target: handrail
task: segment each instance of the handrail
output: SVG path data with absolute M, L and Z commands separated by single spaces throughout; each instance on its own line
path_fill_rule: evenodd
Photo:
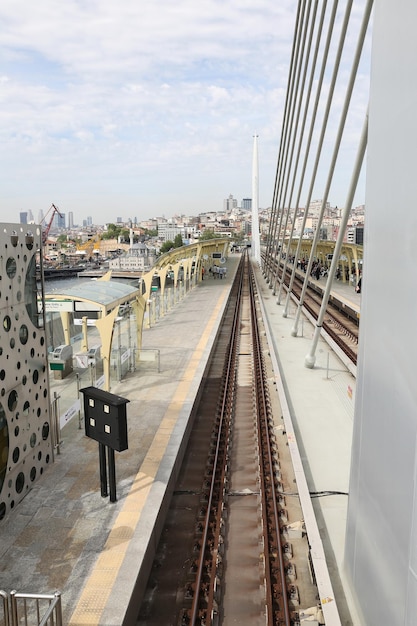
M 3 613 L 5 626 L 19 626 L 20 622 L 20 618 L 23 618 L 25 626 L 63 626 L 62 616 L 61 593 L 58 591 L 52 594 L 20 593 L 14 590 L 9 593 L 0 590 L 0 595 L 3 601 Z M 49 603 L 43 615 L 41 615 L 41 601 L 48 601 Z M 19 600 L 23 600 L 23 615 L 19 608 Z M 34 605 L 28 606 L 28 601 L 34 601 Z
M 0 591 L 0 597 L 2 598 L 3 610 L 3 617 L 5 626 L 10 626 L 10 620 L 9 601 L 9 597 L 7 593 L 1 590 Z

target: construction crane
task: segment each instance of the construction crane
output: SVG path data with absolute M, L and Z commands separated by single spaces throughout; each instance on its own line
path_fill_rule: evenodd
M 99 242 L 101 241 L 101 236 L 99 233 L 95 233 L 88 241 L 81 243 L 77 244 L 77 250 L 80 254 L 84 253 L 87 258 L 91 257 L 96 249 L 97 249 L 98 254 L 100 250 L 100 246 Z
M 46 223 L 46 219 L 51 212 L 50 218 L 45 229 L 43 230 L 42 235 L 42 243 L 44 246 L 46 242 L 50 231 L 55 214 L 56 212 L 60 217 L 64 217 L 63 216 L 57 207 L 56 207 L 53 203 L 45 216 L 42 221 Z

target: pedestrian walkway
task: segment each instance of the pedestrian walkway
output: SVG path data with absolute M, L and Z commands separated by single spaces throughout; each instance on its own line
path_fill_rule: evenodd
M 152 328 L 143 332 L 143 347 L 160 353 L 160 371 L 151 363 L 145 363 L 112 388 L 112 392 L 130 400 L 127 406 L 129 450 L 116 454 L 116 477 L 117 503 L 100 496 L 98 445 L 84 436 L 84 428 L 75 415 L 62 430 L 62 444 L 53 464 L 19 505 L 14 515 L 0 527 L 0 589 L 50 593 L 58 589 L 62 592 L 64 623 L 70 626 L 121 626 L 121 616 L 127 614 L 125 624 L 134 624 L 137 607 L 131 597 L 137 581 L 143 588 L 146 583 L 144 572 L 135 580 L 139 563 L 150 564 L 168 501 L 163 495 L 170 489 L 182 456 L 182 443 L 240 257 L 232 255 L 227 262 L 227 274 L 222 281 L 208 276 Z M 293 423 L 310 491 L 321 495 L 313 500 L 343 626 L 358 625 L 357 621 L 350 621 L 343 572 L 343 554 L 355 388 L 355 380 L 324 342 L 319 340 L 315 369 L 305 369 L 304 362 L 314 328 L 305 320 L 300 337 L 290 336 L 295 309 L 292 303 L 286 318 L 258 268 L 254 268 L 276 366 L 282 375 L 282 381 L 276 388 L 286 393 L 286 401 L 281 403 Z M 58 389 L 64 403 L 71 404 L 72 397 L 65 398 L 63 381 L 53 382 L 51 390 Z M 356 296 L 352 287 L 347 286 L 346 297 Z
M 27 593 L 49 593 L 59 589 L 62 593 L 64 623 L 73 626 L 100 625 L 119 626 L 130 599 L 139 560 L 153 557 L 147 550 L 155 547 L 151 540 L 162 521 L 164 513 L 163 497 L 177 462 L 177 452 L 186 429 L 230 290 L 239 257 L 233 255 L 227 262 L 227 274 L 223 280 L 206 279 L 193 289 L 157 324 L 143 333 L 143 349 L 158 350 L 160 358 L 159 371 L 154 362 L 140 364 L 136 372 L 130 373 L 119 383 L 113 384 L 111 392 L 127 398 L 128 450 L 116 454 L 116 478 L 117 502 L 111 503 L 100 495 L 98 443 L 85 437 L 76 414 L 62 430 L 60 450 L 53 463 L 12 515 L 0 526 L 0 589 L 8 591 L 14 589 Z M 51 379 L 51 395 L 57 392 L 60 397 L 60 412 L 64 413 L 76 400 L 76 384 L 65 379 L 58 381 Z M 137 512 L 146 498 L 150 503 L 143 518 L 137 519 Z M 80 386 L 91 384 L 87 373 Z M 116 572 L 119 580 L 112 584 Z

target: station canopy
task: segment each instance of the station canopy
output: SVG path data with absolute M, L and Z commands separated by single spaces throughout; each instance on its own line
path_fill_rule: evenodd
M 59 293 L 45 294 L 45 311 L 50 313 L 59 312 L 63 323 L 64 338 L 65 344 L 70 344 L 71 340 L 69 328 L 70 324 L 70 312 L 83 316 L 83 329 L 82 352 L 88 352 L 87 325 L 87 318 L 94 317 L 94 324 L 100 335 L 104 374 L 105 380 L 104 384 L 105 390 L 110 391 L 110 361 L 114 324 L 119 310 L 119 306 L 129 302 L 135 310 L 137 343 L 138 348 L 141 344 L 141 334 L 144 302 L 140 295 L 139 289 L 119 282 L 110 280 L 111 272 L 99 279 L 87 281 Z M 137 313 L 142 310 L 142 316 Z
M 106 315 L 119 305 L 136 299 L 139 294 L 138 288 L 112 280 L 92 280 L 81 283 L 74 287 L 64 290 L 59 293 L 54 292 L 50 294 L 45 295 L 46 310 L 54 310 L 53 303 L 60 300 L 72 300 L 74 303 L 79 302 L 90 303 L 99 307 Z

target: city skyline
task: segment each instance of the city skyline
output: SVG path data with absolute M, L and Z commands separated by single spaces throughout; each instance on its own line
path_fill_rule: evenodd
M 221 210 L 223 199 L 232 191 L 237 198 L 251 197 L 251 167 L 253 134 L 259 135 L 259 202 L 264 209 L 272 203 L 297 7 L 291 1 L 272 4 L 265 1 L 223 4 L 212 0 L 197 4 L 184 0 L 139 6 L 125 0 L 118 7 L 107 1 L 81 6 L 71 2 L 61 5 L 45 0 L 40 5 L 28 6 L 20 1 L 0 7 L 2 21 L 0 79 L 3 103 L 0 115 L 2 135 L 0 219 L 31 210 L 35 218 L 42 209 L 45 214 L 53 202 L 66 214 L 91 216 L 96 224 L 110 222 L 120 215 L 141 221 L 157 215 Z M 364 57 L 338 169 L 331 192 L 334 203 L 342 207 L 368 98 L 368 47 Z M 337 127 L 341 86 L 329 130 L 329 143 Z M 346 54 L 341 58 L 346 68 L 343 79 L 348 76 L 352 53 L 348 32 Z M 325 156 L 315 196 L 320 197 L 327 166 Z M 364 2 L 358 0 L 352 10 L 356 24 L 360 21 Z M 364 203 L 363 184 L 358 190 L 356 204 Z M 337 19 L 339 27 L 343 16 L 341 9 Z
M 72 210 L 67 213 L 61 212 L 60 217 L 55 211 L 60 209 L 53 204 L 45 214 L 41 210 L 38 216 L 38 220 L 34 219 L 33 213 L 29 210 L 28 212 L 20 212 L 18 221 L 22 224 L 41 224 L 45 229 L 51 221 L 51 233 L 64 230 L 94 230 L 98 228 L 105 228 L 110 224 L 127 227 L 150 228 L 149 222 L 161 223 L 165 222 L 182 224 L 195 223 L 196 218 L 216 215 L 220 217 L 235 214 L 240 215 L 245 212 L 251 216 L 252 210 L 252 198 L 242 198 L 240 202 L 231 194 L 223 200 L 223 208 L 213 211 L 203 211 L 195 213 L 182 214 L 176 213 L 169 215 L 157 215 L 140 221 L 136 216 L 130 216 L 126 218 L 116 216 L 105 222 L 95 222 L 91 216 L 83 216 L 78 220 L 74 217 Z M 341 218 L 341 208 L 333 205 L 327 200 L 324 215 L 333 220 Z M 318 199 L 311 201 L 308 211 L 311 220 L 317 217 L 323 201 Z M 354 222 L 359 214 L 359 222 L 363 221 L 365 205 L 352 206 L 351 218 Z M 260 207 L 259 211 L 263 217 L 271 213 L 271 207 Z M 297 213 L 302 216 L 306 207 L 298 207 Z M 296 211 L 293 207 L 291 213 Z

